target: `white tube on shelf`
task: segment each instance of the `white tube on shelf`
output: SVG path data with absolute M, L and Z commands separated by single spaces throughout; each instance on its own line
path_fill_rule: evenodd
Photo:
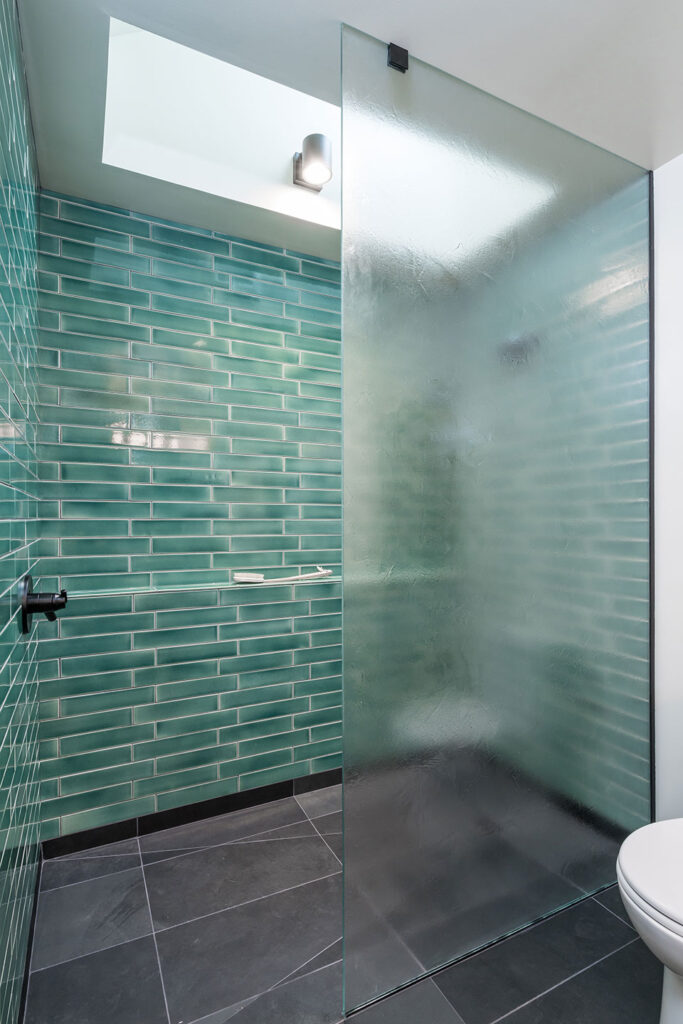
M 263 574 L 257 573 L 238 572 L 234 574 L 233 579 L 234 583 L 251 584 L 255 584 L 268 582 L 275 583 L 288 583 L 320 579 L 328 577 L 332 575 L 332 570 L 317 566 L 315 572 L 285 577 L 273 578 L 267 581 Z

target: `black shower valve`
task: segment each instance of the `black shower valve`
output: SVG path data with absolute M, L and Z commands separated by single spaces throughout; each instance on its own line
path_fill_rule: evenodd
M 20 627 L 22 633 L 29 633 L 32 623 L 32 614 L 43 613 L 49 621 L 56 621 L 56 611 L 63 609 L 66 605 L 68 599 L 66 590 L 62 589 L 59 593 L 37 593 L 33 591 L 33 581 L 31 575 L 27 574 L 19 581 L 18 594 L 21 611 L 21 618 Z

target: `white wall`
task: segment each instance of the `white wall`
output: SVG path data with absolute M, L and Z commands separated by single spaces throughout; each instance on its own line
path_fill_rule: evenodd
M 655 704 L 657 796 L 657 818 L 683 817 L 683 158 L 683 154 L 654 172 L 655 219 L 655 644 Z

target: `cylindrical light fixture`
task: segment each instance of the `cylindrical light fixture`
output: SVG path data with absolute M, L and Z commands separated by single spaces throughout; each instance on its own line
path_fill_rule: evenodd
M 314 133 L 305 137 L 302 146 L 302 151 L 294 154 L 293 163 L 293 183 L 319 193 L 322 188 L 332 177 L 332 148 L 330 139 L 322 133 Z

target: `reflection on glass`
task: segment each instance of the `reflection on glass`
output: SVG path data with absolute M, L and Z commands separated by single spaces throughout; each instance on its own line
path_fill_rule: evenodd
M 414 59 L 406 76 L 387 68 L 384 44 L 345 28 L 343 50 L 344 185 L 345 619 L 345 994 L 347 1011 L 611 882 L 620 835 L 649 819 L 648 486 L 648 181 L 644 171 Z

